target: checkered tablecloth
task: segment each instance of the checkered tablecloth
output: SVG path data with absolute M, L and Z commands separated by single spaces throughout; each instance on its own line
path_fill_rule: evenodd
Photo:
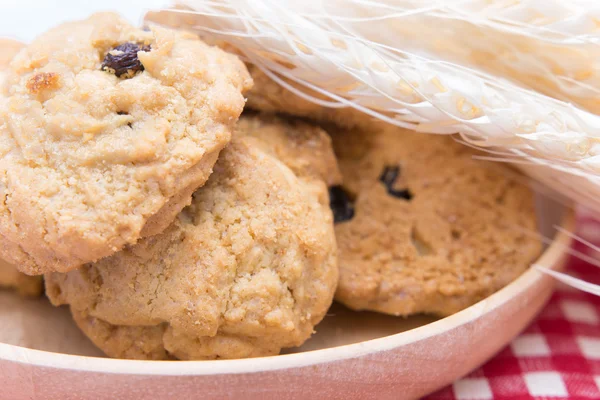
M 446 400 L 523 399 L 555 399 L 559 398 L 580 399 L 600 399 L 600 297 L 578 291 L 559 284 L 557 290 L 546 307 L 534 322 L 516 339 L 485 365 L 452 385 L 428 397 L 427 399 Z M 600 269 L 576 258 L 571 258 L 567 265 L 567 272 L 594 283 L 600 284 Z M 580 220 L 578 234 L 593 243 L 600 244 L 600 222 L 584 216 Z M 600 253 L 576 242 L 574 248 L 600 260 Z

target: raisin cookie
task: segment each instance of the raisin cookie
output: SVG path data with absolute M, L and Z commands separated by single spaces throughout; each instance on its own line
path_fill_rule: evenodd
M 162 232 L 190 200 L 192 193 L 206 182 L 221 149 L 228 144 L 234 125 L 245 104 L 243 93 L 253 83 L 244 65 L 237 57 L 210 46 L 191 35 L 157 27 L 148 32 L 135 28 L 115 14 L 101 12 L 83 21 L 65 23 L 41 35 L 15 57 L 7 73 L 0 104 L 0 188 L 4 200 L 0 206 L 0 255 L 28 274 L 70 270 L 112 254 L 144 237 Z
M 292 126 L 275 126 L 277 121 L 264 122 L 242 119 L 232 142 L 222 153 L 207 184 L 195 192 L 192 202 L 163 233 L 143 240 L 115 255 L 66 274 L 54 273 L 46 275 L 46 293 L 54 305 L 69 304 L 77 325 L 110 357 L 144 359 L 206 359 L 256 357 L 277 354 L 281 348 L 301 345 L 311 334 L 314 327 L 324 316 L 333 298 L 338 277 L 336 244 L 332 216 L 328 202 L 327 187 L 321 178 L 334 182 L 339 173 L 335 164 L 322 168 L 312 168 L 310 163 L 299 163 L 298 158 L 314 159 L 314 150 L 327 151 L 326 159 L 334 160 L 328 137 L 316 127 L 314 139 L 305 140 L 304 132 L 298 142 L 293 141 Z M 264 140 L 260 135 L 263 126 L 266 133 Z M 287 139 L 290 147 L 284 148 Z
M 0 259 L 0 287 L 7 288 L 16 289 L 18 293 L 27 296 L 37 296 L 41 295 L 43 287 L 42 277 L 38 276 L 28 276 L 17 271 L 16 267 Z M 0 38 L 0 87 L 3 81 L 5 70 L 12 59 L 25 45 L 15 40 Z
M 443 316 L 449 315 L 469 306 L 508 284 L 528 268 L 541 251 L 541 243 L 537 236 L 533 194 L 529 188 L 512 179 L 516 173 L 502 165 L 474 160 L 472 150 L 449 137 L 410 132 L 394 128 L 367 133 L 355 131 L 334 132 L 333 141 L 344 180 L 344 185 L 331 187 L 331 203 L 336 219 L 336 235 L 339 247 L 340 279 L 335 299 L 354 310 L 370 310 L 395 315 L 427 313 Z

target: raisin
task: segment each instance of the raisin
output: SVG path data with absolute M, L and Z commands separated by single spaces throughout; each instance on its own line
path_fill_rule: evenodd
M 385 167 L 379 179 L 386 187 L 388 194 L 400 199 L 411 200 L 413 196 L 411 192 L 407 189 L 401 189 L 399 190 L 392 188 L 400 174 L 400 166 L 396 165 L 394 166 L 385 166 Z
M 400 174 L 400 166 L 385 166 L 385 167 L 379 179 L 382 183 L 384 183 L 388 190 L 392 187 Z
M 348 194 L 342 186 L 333 186 L 329 188 L 330 203 L 330 207 L 333 213 L 334 219 L 334 223 L 338 223 L 342 222 L 347 221 L 353 218 L 354 214 L 354 206 Z
M 133 77 L 136 73 L 144 70 L 144 67 L 138 58 L 138 51 L 149 51 L 151 50 L 150 46 L 140 46 L 134 43 L 125 43 L 116 47 L 107 53 L 102 64 L 102 70 L 113 73 L 118 77 L 124 77 L 129 78 Z

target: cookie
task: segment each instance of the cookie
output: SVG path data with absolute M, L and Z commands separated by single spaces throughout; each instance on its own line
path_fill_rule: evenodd
M 0 189 L 5 200 L 0 206 L 0 255 L 27 274 L 38 274 L 53 271 L 64 272 L 111 255 L 141 238 L 162 232 L 189 201 L 192 193 L 206 182 L 220 151 L 229 141 L 235 123 L 244 106 L 243 93 L 252 83 L 245 66 L 234 56 L 208 45 L 191 35 L 157 27 L 148 32 L 134 28 L 114 13 L 100 13 L 82 21 L 65 23 L 41 35 L 15 57 L 7 73 L 0 104 Z
M 17 290 L 19 294 L 27 296 L 37 296 L 41 295 L 43 287 L 42 277 L 31 277 L 17 271 L 16 267 L 0 259 L 0 287 L 13 289 Z M 0 87 L 2 86 L 5 74 L 5 70 L 12 59 L 25 45 L 20 42 L 5 38 L 0 38 Z
M 46 293 L 54 305 L 68 304 L 77 324 L 96 345 L 111 357 L 142 359 L 209 359 L 254 357 L 278 354 L 281 348 L 299 346 L 312 334 L 314 327 L 324 316 L 332 301 L 338 277 L 336 244 L 331 211 L 328 204 L 326 183 L 319 179 L 322 173 L 297 159 L 303 157 L 312 158 L 314 149 L 326 150 L 330 140 L 319 129 L 314 139 L 306 140 L 305 133 L 294 135 L 290 126 L 273 126 L 282 123 L 242 119 L 232 142 L 222 153 L 207 184 L 195 192 L 192 202 L 163 233 L 143 240 L 115 255 L 66 274 L 54 273 L 46 275 Z M 293 155 L 293 170 L 285 165 L 286 155 Z M 331 165 L 332 178 L 338 173 L 336 165 Z M 325 159 L 334 160 L 330 146 Z M 262 140 L 258 130 L 268 132 Z M 289 139 L 289 148 L 283 147 Z
M 516 173 L 500 164 L 475 160 L 473 151 L 450 137 L 417 133 L 392 128 L 379 132 L 334 131 L 333 142 L 344 180 L 343 185 L 331 188 L 339 251 L 340 277 L 336 300 L 355 310 L 369 310 L 395 315 L 426 313 L 442 316 L 450 315 L 479 301 L 511 282 L 527 269 L 540 253 L 541 243 L 537 236 L 534 196 L 530 189 L 513 179 Z

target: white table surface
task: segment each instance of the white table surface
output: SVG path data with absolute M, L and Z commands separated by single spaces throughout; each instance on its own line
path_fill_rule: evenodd
M 26 41 L 30 41 L 41 33 L 57 24 L 66 20 L 81 19 L 96 11 L 117 11 L 132 22 L 136 24 L 140 22 L 145 10 L 158 8 L 170 4 L 170 0 L 97 0 L 93 1 L 87 0 L 0 0 L 0 36 L 7 36 Z

